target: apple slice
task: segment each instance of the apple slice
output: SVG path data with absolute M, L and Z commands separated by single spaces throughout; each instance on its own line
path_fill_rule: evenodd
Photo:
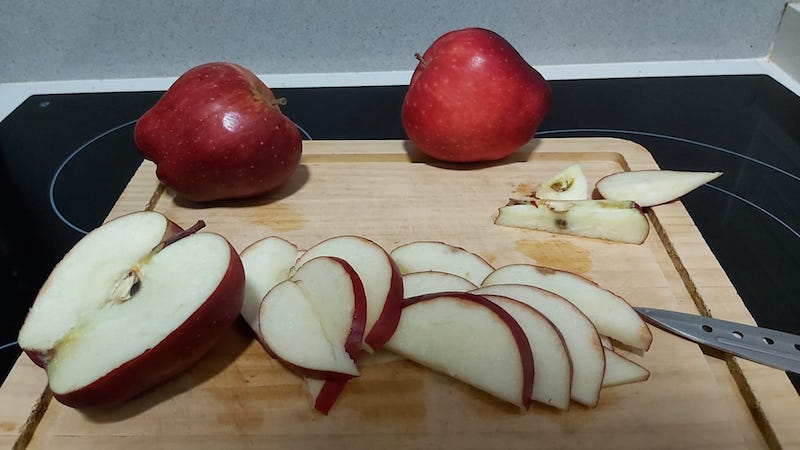
M 642 244 L 649 233 L 649 223 L 639 206 L 631 201 L 601 200 L 530 200 L 510 199 L 509 203 L 499 209 L 494 223 L 498 225 L 523 228 L 582 237 L 594 238 L 627 243 Z
M 466 293 L 448 293 L 423 295 L 405 300 L 400 322 L 394 334 L 386 344 L 386 348 L 435 371 L 451 376 L 503 400 L 521 407 L 527 407 L 531 400 L 534 377 L 533 357 L 528 339 L 517 321 L 500 306 L 480 296 Z
M 335 379 L 337 378 L 323 380 L 311 378 L 305 378 L 307 384 L 307 388 L 311 396 L 315 410 L 327 415 L 344 390 L 347 384 L 347 379 Z
M 488 274 L 495 269 L 481 257 L 460 247 L 436 241 L 415 241 L 400 246 L 391 251 L 390 255 L 397 265 L 402 274 L 425 271 L 439 271 L 454 274 L 466 279 L 478 286 Z
M 479 295 L 498 295 L 511 298 L 531 306 L 547 318 L 561 333 L 572 364 L 572 384 L 570 390 L 571 399 L 586 406 L 593 407 L 597 405 L 605 369 L 605 357 L 598 333 L 591 321 L 572 304 L 556 294 L 536 287 L 519 284 L 499 284 L 482 287 L 470 292 Z
M 647 369 L 640 365 L 609 348 L 604 348 L 606 360 L 606 366 L 602 386 L 609 387 L 644 381 L 649 378 L 650 373 Z
M 593 281 L 571 272 L 527 264 L 513 264 L 499 268 L 485 279 L 484 285 L 503 284 L 522 284 L 534 286 L 550 291 L 568 300 L 583 312 L 593 323 L 600 334 L 637 349 L 647 351 L 652 341 L 652 335 L 647 325 L 630 304 L 621 297 L 601 287 Z
M 642 207 L 653 206 L 673 201 L 695 189 L 721 176 L 723 172 L 704 172 L 661 170 L 643 170 L 616 173 L 602 178 L 596 184 L 597 191 L 605 198 L 611 200 L 632 200 Z
M 206 354 L 238 317 L 244 294 L 244 272 L 239 256 L 225 238 L 215 233 L 195 233 L 203 226 L 202 222 L 185 231 L 157 212 L 139 212 L 122 216 L 105 223 L 82 238 L 57 265 L 41 289 L 20 331 L 18 342 L 32 360 L 46 369 L 50 387 L 56 398 L 64 404 L 78 408 L 123 402 L 186 369 Z
M 585 200 L 589 198 L 588 187 L 588 182 L 579 164 L 573 164 L 564 169 L 553 176 L 548 180 L 537 187 L 534 196 L 539 199 L 558 200 Z
M 354 361 L 359 351 L 363 334 L 367 307 L 363 285 L 352 267 L 342 259 L 333 257 L 317 257 L 303 264 L 289 279 L 278 284 L 264 297 L 259 312 L 260 333 L 269 352 L 301 375 L 311 378 L 328 379 L 345 379 L 359 375 Z
M 374 242 L 365 238 L 356 236 L 337 236 L 316 244 L 303 253 L 297 262 L 298 268 L 311 259 L 322 256 L 331 256 L 344 259 L 354 270 L 363 283 L 367 303 L 365 331 L 363 336 L 362 347 L 369 352 L 379 350 L 393 333 L 399 320 L 402 307 L 403 287 L 400 272 L 384 249 Z
M 294 265 L 300 253 L 295 245 L 279 237 L 272 236 L 257 241 L 243 250 L 240 255 L 244 267 L 246 284 L 244 301 L 241 312 L 242 317 L 258 335 L 258 318 L 260 305 L 263 298 L 270 289 L 279 283 L 288 279 L 290 270 Z
M 477 286 L 468 280 L 459 276 L 450 273 L 435 271 L 425 271 L 408 273 L 402 276 L 404 297 L 409 298 L 424 294 L 439 292 L 466 292 L 477 288 Z
M 531 399 L 538 402 L 549 405 L 561 410 L 568 410 L 572 380 L 572 365 L 562 335 L 555 327 L 552 322 L 528 304 L 507 297 L 494 295 L 482 295 L 487 299 L 499 305 L 517 321 L 527 336 L 532 349 L 535 372 Z

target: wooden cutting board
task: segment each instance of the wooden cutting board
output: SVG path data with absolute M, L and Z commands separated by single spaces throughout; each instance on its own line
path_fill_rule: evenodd
M 704 353 L 700 347 L 656 329 L 650 352 L 627 355 L 652 371 L 649 381 L 603 389 L 598 407 L 591 409 L 575 404 L 563 413 L 536 404 L 524 413 L 452 379 L 382 352 L 361 361 L 361 376 L 352 382 L 327 417 L 314 412 L 302 381 L 266 355 L 244 323 L 238 323 L 204 360 L 187 372 L 116 409 L 82 412 L 65 407 L 50 396 L 44 373 L 22 355 L 0 390 L 0 444 L 34 449 L 181 448 L 498 448 L 631 449 L 654 448 L 799 448 L 800 432 L 793 421 L 800 411 L 800 400 L 783 372 L 733 358 Z M 433 163 L 403 141 L 306 141 L 301 165 L 285 187 L 263 198 L 199 206 L 182 202 L 159 186 L 152 163 L 143 163 L 108 217 L 144 209 L 156 209 L 186 227 L 203 218 L 208 230 L 224 234 L 239 252 L 257 239 L 276 234 L 305 248 L 326 237 L 354 233 L 373 239 L 388 250 L 411 240 L 442 240 L 478 253 L 497 267 L 512 263 L 534 263 L 577 272 L 626 298 L 631 304 L 706 314 L 747 323 L 754 322 L 680 202 L 654 207 L 648 213 L 652 231 L 643 245 L 620 244 L 492 225 L 497 210 L 512 193 L 529 193 L 534 185 L 570 164 L 579 162 L 590 183 L 617 171 L 658 168 L 650 154 L 639 145 L 620 139 L 537 139 L 501 163 L 465 167 Z

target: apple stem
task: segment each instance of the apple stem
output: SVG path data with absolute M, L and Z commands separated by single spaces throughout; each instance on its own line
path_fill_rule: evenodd
M 174 234 L 158 244 L 153 249 L 150 253 L 156 253 L 166 247 L 183 238 L 195 233 L 206 226 L 205 222 L 202 220 L 198 220 L 194 225 L 186 229 Z
M 284 97 L 280 97 L 282 98 L 275 98 L 271 103 L 272 106 L 285 106 L 288 102 L 288 100 Z
M 428 61 L 425 60 L 420 53 L 415 53 L 415 57 L 420 63 L 423 67 L 426 67 L 428 65 Z

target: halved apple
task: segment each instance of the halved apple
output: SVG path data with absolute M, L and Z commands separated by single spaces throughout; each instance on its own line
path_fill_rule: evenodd
M 672 201 L 721 176 L 723 172 L 706 172 L 659 170 L 641 170 L 615 173 L 602 178 L 596 183 L 596 190 L 605 198 L 611 200 L 632 200 L 642 207 L 654 206 Z
M 405 300 L 400 322 L 394 334 L 386 344 L 386 348 L 433 370 L 453 377 L 508 402 L 526 408 L 531 401 L 534 378 L 534 364 L 530 344 L 523 330 L 514 318 L 501 307 L 479 295 L 464 293 L 424 294 Z
M 78 242 L 56 266 L 40 291 L 20 331 L 18 342 L 32 360 L 46 369 L 50 387 L 57 399 L 68 406 L 85 407 L 122 402 L 162 382 L 192 365 L 207 353 L 238 317 L 244 294 L 244 272 L 239 256 L 225 238 L 215 233 L 196 233 L 203 223 L 184 231 L 161 214 L 154 212 L 138 212 L 118 217 L 93 230 Z
M 465 249 L 441 242 L 435 241 L 415 241 L 400 246 L 391 251 L 390 255 L 397 265 L 402 274 L 426 271 L 439 271 L 454 274 L 466 279 L 479 286 L 483 279 L 495 269 L 480 256 Z
M 525 333 L 531 346 L 535 371 L 532 393 L 532 400 L 563 410 L 568 409 L 572 382 L 572 367 L 570 358 L 562 335 L 551 321 L 530 305 L 508 297 L 488 294 L 484 297 L 500 306 L 512 316 L 519 324 Z
M 519 284 L 496 284 L 482 287 L 470 292 L 479 295 L 498 295 L 511 298 L 531 306 L 547 318 L 561 333 L 572 364 L 572 384 L 570 390 L 570 397 L 577 402 L 590 407 L 597 405 L 605 369 L 605 358 L 599 334 L 589 319 L 570 302 L 551 292 L 531 286 Z
M 363 286 L 354 269 L 344 259 L 332 257 L 317 257 L 306 262 L 287 280 L 277 284 L 263 299 L 259 312 L 260 333 L 268 351 L 298 373 L 308 378 L 329 379 L 346 379 L 358 375 L 355 359 L 360 349 L 364 330 L 367 306 Z
M 403 289 L 401 274 L 385 250 L 373 241 L 359 236 L 336 236 L 317 243 L 302 254 L 296 264 L 300 268 L 308 261 L 319 256 L 331 256 L 343 259 L 352 267 L 362 282 L 365 290 L 367 306 L 365 331 L 363 337 L 363 348 L 368 351 L 374 351 L 380 349 L 393 333 L 399 320 L 402 307 Z
M 510 199 L 509 203 L 499 209 L 494 224 L 504 226 L 531 229 L 561 234 L 627 243 L 640 244 L 644 242 L 649 233 L 649 223 L 639 206 L 631 201 L 599 200 L 564 200 Z
M 477 286 L 465 278 L 449 273 L 437 271 L 426 271 L 409 273 L 402 275 L 404 297 L 408 298 L 424 294 L 439 292 L 465 292 L 477 288 Z
M 483 285 L 487 286 L 497 284 L 522 284 L 534 286 L 550 291 L 563 297 L 572 303 L 584 313 L 596 327 L 599 333 L 637 349 L 647 350 L 652 342 L 652 335 L 647 325 L 626 300 L 612 292 L 602 288 L 596 283 L 575 273 L 529 264 L 512 264 L 497 269 L 485 279 Z
M 579 164 L 572 164 L 554 175 L 549 179 L 537 187 L 533 196 L 539 199 L 558 200 L 585 200 L 589 198 L 588 185 L 587 180 Z

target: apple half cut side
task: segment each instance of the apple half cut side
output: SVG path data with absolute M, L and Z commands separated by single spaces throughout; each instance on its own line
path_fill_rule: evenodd
M 465 278 L 449 273 L 437 271 L 426 271 L 422 272 L 413 272 L 402 275 L 404 297 L 409 298 L 424 294 L 439 292 L 466 292 L 477 288 L 477 286 Z
M 296 263 L 296 267 L 301 267 L 308 261 L 319 256 L 330 256 L 343 259 L 351 266 L 363 284 L 367 302 L 365 331 L 363 335 L 362 348 L 370 352 L 379 350 L 392 335 L 399 321 L 402 307 L 403 289 L 400 271 L 383 248 L 371 240 L 357 236 L 336 236 L 317 243 L 302 254 Z
M 531 306 L 547 318 L 561 334 L 572 365 L 572 383 L 570 389 L 570 396 L 572 400 L 589 407 L 594 407 L 598 404 L 605 368 L 605 357 L 599 334 L 589 319 L 576 307 L 561 297 L 548 291 L 531 286 L 519 284 L 499 284 L 482 287 L 470 292 L 479 295 L 498 295 L 511 298 Z
M 366 303 L 363 285 L 352 267 L 342 259 L 331 257 L 319 257 L 306 262 L 287 280 L 277 284 L 263 299 L 259 312 L 260 334 L 269 353 L 285 363 L 288 367 L 304 377 L 323 379 L 347 379 L 358 375 L 355 359 L 359 351 L 366 317 Z
M 531 346 L 535 371 L 532 393 L 532 400 L 563 410 L 567 410 L 569 406 L 572 381 L 572 367 L 570 358 L 562 335 L 551 322 L 537 310 L 529 305 L 505 296 L 491 295 L 485 294 L 485 298 L 497 304 L 510 314 L 519 324 L 525 333 Z
M 723 172 L 708 172 L 657 170 L 642 170 L 616 173 L 602 178 L 596 183 L 596 189 L 605 199 L 614 200 L 632 200 L 642 207 L 648 207 L 670 202 L 721 176 Z
M 456 246 L 436 241 L 415 241 L 399 246 L 390 252 L 390 256 L 394 260 L 402 274 L 426 271 L 439 271 L 454 274 L 466 279 L 478 287 L 485 277 L 495 269 L 488 262 L 478 255 Z
M 589 198 L 588 183 L 586 178 L 579 164 L 573 164 L 554 175 L 545 182 L 538 186 L 533 194 L 535 198 L 551 200 L 585 200 Z
M 600 200 L 562 200 L 510 199 L 508 204 L 500 208 L 494 222 L 497 225 L 530 229 L 574 236 L 592 238 L 625 243 L 642 244 L 648 236 L 650 227 L 646 217 L 640 207 L 634 201 Z
M 259 332 L 258 322 L 259 308 L 264 296 L 277 284 L 288 279 L 290 270 L 294 265 L 300 253 L 295 245 L 279 237 L 271 236 L 258 240 L 247 247 L 239 254 L 244 267 L 246 284 L 244 301 L 241 312 L 243 318 L 258 335 Z
M 405 300 L 400 322 L 393 336 L 386 344 L 386 348 L 435 371 L 448 375 L 498 398 L 527 409 L 531 399 L 534 377 L 534 363 L 530 344 L 523 330 L 514 318 L 501 307 L 481 296 L 467 293 L 437 293 L 418 296 Z
M 18 342 L 31 358 L 46 369 L 50 386 L 56 398 L 65 405 L 79 408 L 120 403 L 164 381 L 191 366 L 207 353 L 238 317 L 244 294 L 244 272 L 239 256 L 226 239 L 215 233 L 196 233 L 203 222 L 184 232 L 159 212 L 138 212 L 118 217 L 102 225 L 82 238 L 57 265 L 40 291 L 20 331 Z
M 528 264 L 513 264 L 499 268 L 487 277 L 484 282 L 485 286 L 497 284 L 521 284 L 535 286 L 554 293 L 568 300 L 584 313 L 592 322 L 600 334 L 637 349 L 647 351 L 652 341 L 652 334 L 646 323 L 625 299 L 601 287 L 593 281 L 571 272 Z

